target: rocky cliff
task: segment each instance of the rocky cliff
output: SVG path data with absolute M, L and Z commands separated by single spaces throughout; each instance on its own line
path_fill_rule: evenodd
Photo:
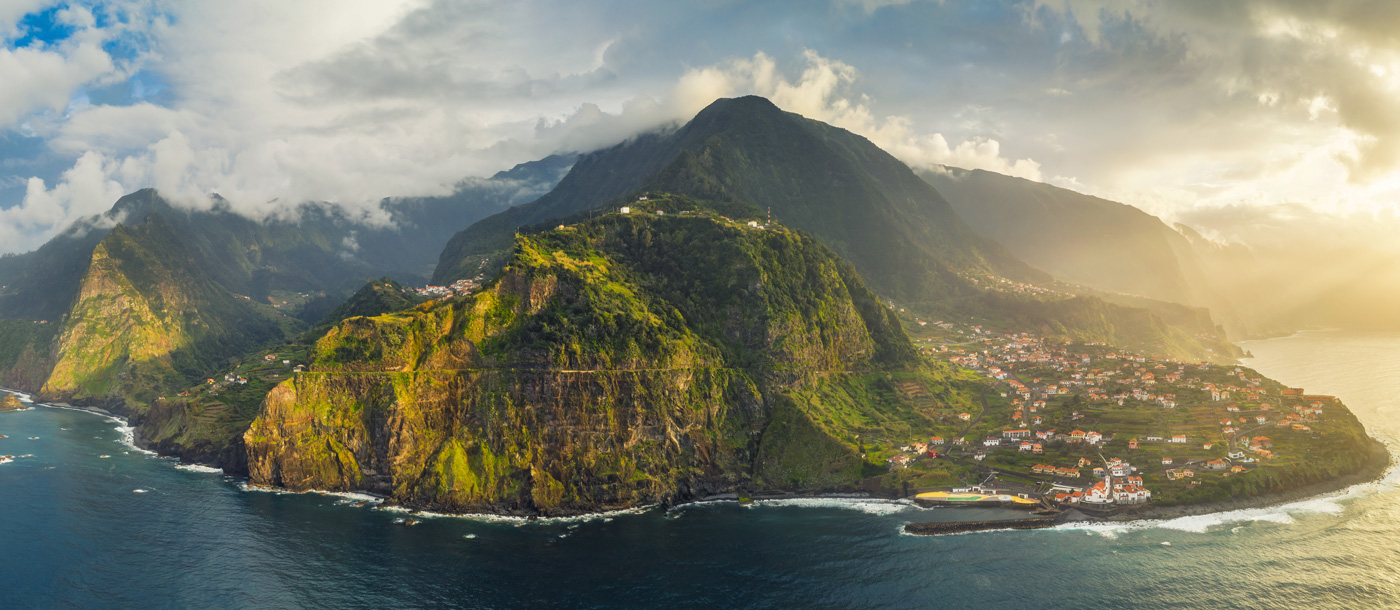
M 282 335 L 276 321 L 258 312 L 254 306 L 236 298 L 190 263 L 190 249 L 158 214 L 133 227 L 117 226 L 97 245 L 72 306 L 51 349 L 54 365 L 39 394 L 46 399 L 102 404 L 137 413 L 157 399 L 160 394 L 201 373 L 214 362 Z
M 779 227 L 757 228 L 713 214 L 698 207 L 665 216 L 612 214 L 582 223 L 518 237 L 513 255 L 500 276 L 472 297 L 429 303 L 407 312 L 346 320 L 317 343 L 312 368 L 273 390 L 245 438 L 252 481 L 298 489 L 372 490 L 412 505 L 450 510 L 560 514 L 671 501 L 738 487 L 840 488 L 884 469 L 863 462 L 855 439 L 903 438 L 947 404 L 872 401 L 855 406 L 819 400 L 823 388 L 864 386 L 897 374 L 951 401 L 966 402 L 971 394 L 954 390 L 919 360 L 898 322 L 870 293 L 850 266 L 811 238 Z

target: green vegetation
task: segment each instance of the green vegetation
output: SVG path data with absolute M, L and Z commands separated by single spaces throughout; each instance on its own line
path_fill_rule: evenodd
M 560 228 L 538 227 L 520 237 L 501 274 L 473 296 L 423 304 L 410 311 L 348 319 L 316 342 L 311 370 L 276 388 L 245 437 L 253 480 L 298 488 L 372 489 L 415 504 L 449 509 L 562 513 L 635 505 L 746 487 L 848 489 L 870 479 L 882 486 L 886 467 L 860 455 L 958 411 L 976 394 L 975 384 L 942 365 L 921 362 L 893 313 L 877 301 L 848 264 L 811 238 L 780 227 L 757 228 L 725 216 L 753 210 L 657 193 L 646 212 L 612 213 Z
M 205 276 L 199 268 L 190 265 L 185 244 L 162 218 L 155 214 L 136 227 L 116 226 L 96 248 L 79 294 L 58 338 L 54 367 L 41 391 L 48 398 L 121 404 L 137 412 L 183 380 L 199 376 L 227 357 L 281 337 L 279 324 L 250 305 L 242 302 Z
M 1180 357 L 1230 359 L 1232 353 L 1218 328 L 1173 312 L 1114 303 L 1095 297 L 1070 299 L 995 292 L 971 279 L 975 276 L 996 276 L 1024 282 L 1050 283 L 1050 277 L 1022 263 L 1002 246 L 973 232 L 936 190 L 901 162 L 855 134 L 781 110 L 760 97 L 718 100 L 678 131 L 649 135 L 583 156 L 553 191 L 536 201 L 490 216 L 454 236 L 442 253 L 434 278 L 439 284 L 471 276 L 487 265 L 497 269 L 513 246 L 512 236 L 520 227 L 551 228 L 560 222 L 571 223 L 626 205 L 644 211 L 666 210 L 658 202 L 638 198 L 649 193 L 676 193 L 711 201 L 752 203 L 763 212 L 743 211 L 744 218 L 765 218 L 770 210 L 775 221 L 814 235 L 852 265 L 880 296 L 929 317 L 977 318 L 1011 324 L 1029 322 L 1028 328 L 1057 327 L 1065 336 L 1081 340 L 1127 339 L 1132 347 L 1161 345 L 1156 353 Z
M 192 384 L 157 400 L 150 410 L 137 418 L 142 438 L 164 453 L 180 455 L 183 459 L 218 465 L 232 472 L 246 472 L 246 459 L 242 447 L 242 437 L 258 414 L 264 400 L 273 388 L 294 376 L 294 366 L 310 364 L 312 346 L 327 330 L 352 317 L 373 316 L 411 308 L 420 303 L 420 299 L 391 279 L 383 278 L 368 283 L 323 319 L 318 326 L 297 336 L 290 342 L 268 349 L 257 350 L 230 360 L 231 364 L 206 370 L 207 379 L 199 378 Z

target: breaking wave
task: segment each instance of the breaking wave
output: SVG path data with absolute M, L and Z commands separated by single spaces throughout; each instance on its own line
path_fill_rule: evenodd
M 221 475 L 225 472 L 220 468 L 211 467 L 198 464 L 179 464 L 175 466 L 175 468 L 181 470 L 192 472 L 202 473 L 217 474 Z
M 1111 539 L 1115 539 L 1128 532 L 1155 528 L 1194 533 L 1203 533 L 1227 526 L 1261 522 L 1287 525 L 1296 523 L 1295 517 L 1309 515 L 1342 515 L 1346 504 L 1357 499 L 1394 489 L 1400 481 L 1400 469 L 1393 467 L 1380 480 L 1357 484 L 1331 493 L 1274 506 L 1242 509 L 1164 519 L 1117 522 L 1071 522 L 1048 528 L 1049 531 L 1081 531 Z
M 838 508 L 858 511 L 874 515 L 889 515 L 913 509 L 922 510 L 910 500 L 904 499 L 893 500 L 869 498 L 820 497 L 812 498 L 793 498 L 762 500 L 755 500 L 750 506 L 760 507 L 764 506 L 785 507 L 790 506 L 814 508 Z

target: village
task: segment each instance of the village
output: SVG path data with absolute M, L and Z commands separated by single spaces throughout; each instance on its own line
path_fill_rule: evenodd
M 1140 504 L 1208 501 L 1228 492 L 1231 478 L 1252 477 L 1257 470 L 1309 461 L 1329 424 L 1325 414 L 1337 399 L 1283 386 L 1241 366 L 1153 359 L 1106 345 L 1047 339 L 1027 333 L 998 334 L 977 325 L 916 321 L 925 330 L 917 339 L 925 356 L 950 363 L 991 383 L 978 408 L 957 412 L 946 426 L 883 456 L 893 472 L 906 472 L 918 491 L 920 469 L 957 473 L 958 485 L 922 489 L 914 498 L 925 503 L 955 505 L 982 504 L 1075 507 L 1087 512 L 1112 512 Z
M 459 280 L 445 286 L 429 285 L 422 287 L 410 289 L 413 294 L 426 299 L 441 299 L 468 295 L 476 291 L 481 281 L 482 276 L 478 274 L 475 278 Z

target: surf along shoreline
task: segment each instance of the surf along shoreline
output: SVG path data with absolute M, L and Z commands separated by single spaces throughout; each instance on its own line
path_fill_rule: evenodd
M 903 527 L 906 533 L 918 535 L 937 535 L 992 530 L 1046 528 L 1069 522 L 1124 522 L 1162 520 L 1278 506 L 1321 496 L 1382 479 L 1396 462 L 1391 450 L 1379 440 L 1372 438 L 1368 457 L 1362 468 L 1354 473 L 1277 492 L 1200 504 L 1163 506 L 1150 505 L 1129 507 L 1108 515 L 1091 515 L 1072 508 L 1055 517 L 1034 517 L 989 521 L 913 522 Z M 399 508 L 409 513 L 459 518 L 481 517 L 487 514 L 506 519 L 547 520 L 610 516 L 644 507 L 607 509 L 567 515 L 531 515 L 511 513 L 447 513 L 410 505 L 390 503 L 387 498 L 378 505 L 382 508 Z M 899 496 L 864 493 L 756 491 L 746 493 L 757 499 L 813 499 L 854 500 L 867 499 L 900 500 Z M 27 398 L 32 406 L 86 412 L 131 427 L 128 419 L 100 407 L 34 402 L 30 394 L 1 386 L 0 391 Z M 738 502 L 736 494 L 722 494 L 659 506 L 666 509 L 677 508 L 690 504 L 721 502 Z M 268 487 L 251 491 L 276 491 L 288 493 L 340 493 Z M 140 434 L 134 434 L 133 448 L 159 455 L 141 443 Z
M 1052 517 L 1032 517 L 994 521 L 915 522 L 906 525 L 903 530 L 906 534 L 926 536 L 1013 529 L 1045 529 L 1068 523 L 1112 523 L 1157 522 L 1193 516 L 1221 514 L 1244 510 L 1278 507 L 1305 500 L 1321 498 L 1356 486 L 1383 480 L 1396 463 L 1390 448 L 1372 437 L 1366 461 L 1358 471 L 1332 479 L 1308 484 L 1287 490 L 1202 504 L 1159 506 L 1152 505 L 1125 507 L 1112 514 L 1096 515 L 1069 508 L 1059 515 Z

